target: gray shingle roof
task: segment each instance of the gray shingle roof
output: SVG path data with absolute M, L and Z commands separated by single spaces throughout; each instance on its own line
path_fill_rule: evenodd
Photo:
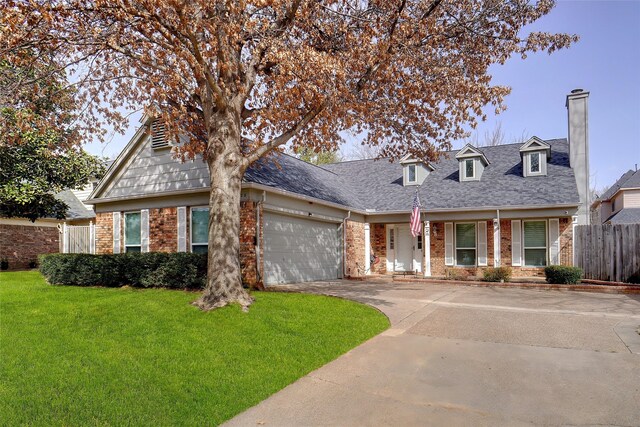
M 640 171 L 628 170 L 606 191 L 597 199 L 603 201 L 609 200 L 619 189 L 628 188 L 640 188 Z
M 332 172 L 288 155 L 278 153 L 262 159 L 252 165 L 246 172 L 244 178 L 245 182 L 255 183 L 299 194 L 350 207 L 356 207 L 361 205 L 359 196 L 344 182 L 343 178 Z
M 70 220 L 83 219 L 90 219 L 95 218 L 95 214 L 93 210 L 87 209 L 85 206 L 76 196 L 71 190 L 65 190 L 55 195 L 57 199 L 66 203 L 69 207 L 66 214 L 66 219 Z
M 612 224 L 621 224 L 640 223 L 640 208 L 625 208 L 608 218 L 605 222 L 609 222 Z
M 455 209 L 491 207 L 563 205 L 580 203 L 573 171 L 569 166 L 568 145 L 565 139 L 546 140 L 551 147 L 551 155 L 547 170 L 547 176 L 523 177 L 522 164 L 519 149 L 522 144 L 513 144 L 490 147 L 483 147 L 483 151 L 490 163 L 484 170 L 480 181 L 459 182 L 458 162 L 455 158 L 456 151 L 449 152 L 447 157 L 434 164 L 436 170 L 431 172 L 420 187 L 419 192 L 422 205 L 424 209 Z M 356 207 L 378 211 L 410 211 L 415 190 L 413 186 L 402 186 L 402 165 L 384 160 L 364 160 L 338 163 L 321 166 L 341 176 L 345 184 L 350 186 L 353 193 L 357 194 L 359 199 Z

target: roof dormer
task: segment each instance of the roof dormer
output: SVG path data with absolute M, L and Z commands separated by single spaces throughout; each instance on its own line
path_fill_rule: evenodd
M 551 155 L 551 148 L 549 144 L 534 135 L 533 137 L 526 142 L 519 149 L 522 160 L 523 170 L 523 177 L 534 176 L 547 176 L 547 162 L 550 161 Z
M 459 150 L 455 157 L 459 162 L 459 182 L 470 181 L 479 181 L 481 177 L 485 167 L 489 165 L 489 162 L 483 152 L 470 144 L 466 144 L 461 150 Z
M 403 186 L 414 185 L 421 185 L 431 171 L 436 169 L 430 164 L 414 158 L 409 153 L 400 160 L 400 163 L 403 167 Z

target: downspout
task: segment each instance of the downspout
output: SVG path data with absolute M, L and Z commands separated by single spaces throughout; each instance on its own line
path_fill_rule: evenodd
M 342 253 L 343 259 L 343 279 L 347 277 L 347 265 L 346 260 L 347 262 L 346 235 L 346 223 L 348 219 L 350 219 L 351 215 L 351 211 L 349 210 L 347 215 L 343 220 L 343 255 Z
M 496 209 L 497 227 L 498 233 L 498 237 L 497 242 L 495 241 L 494 242 L 494 266 L 496 266 L 495 260 L 498 259 L 497 267 L 502 267 L 501 250 L 501 230 L 500 217 L 500 213 L 499 209 Z M 495 228 L 494 226 L 494 241 L 495 240 Z
M 261 217 L 260 213 L 266 199 L 266 191 L 263 190 L 261 200 L 256 203 L 256 228 L 255 249 L 257 282 L 262 284 L 261 258 L 260 255 L 260 235 L 261 229 L 260 225 Z

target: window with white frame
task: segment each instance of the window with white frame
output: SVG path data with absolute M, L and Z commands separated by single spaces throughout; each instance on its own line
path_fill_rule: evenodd
M 141 212 L 128 212 L 124 214 L 124 230 L 125 252 L 141 252 Z
M 417 169 L 415 164 L 410 164 L 412 165 L 408 165 L 407 170 L 408 175 L 407 180 L 407 182 L 412 183 L 418 182 L 417 181 Z
M 524 245 L 524 265 L 527 266 L 538 267 L 547 265 L 547 236 L 546 221 L 524 221 L 523 225 Z
M 459 266 L 476 266 L 476 223 L 457 223 L 455 227 L 456 263 Z
M 466 159 L 464 163 L 465 177 L 466 178 L 474 178 L 475 173 L 474 168 L 474 159 Z
M 209 209 L 206 207 L 197 207 L 191 209 L 191 251 L 194 253 L 208 253 L 208 235 Z
M 540 173 L 541 171 L 541 163 L 540 165 L 541 158 L 541 154 L 538 152 L 534 152 L 529 154 L 529 172 L 532 174 Z

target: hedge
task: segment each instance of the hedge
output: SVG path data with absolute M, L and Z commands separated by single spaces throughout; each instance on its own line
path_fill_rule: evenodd
M 50 284 L 81 286 L 98 286 L 117 287 L 127 285 L 135 287 L 164 287 L 182 289 L 203 289 L 206 283 L 207 269 L 207 254 L 173 253 L 149 252 L 151 253 L 134 253 L 95 255 L 87 254 L 50 254 L 39 256 L 40 271 Z
M 583 272 L 579 267 L 561 266 L 556 265 L 545 267 L 545 271 L 546 281 L 551 284 L 576 284 L 580 282 L 582 278 Z
M 512 275 L 512 271 L 510 267 L 503 267 L 491 268 L 491 267 L 483 270 L 484 280 L 490 282 L 499 282 L 501 281 L 506 282 L 510 281 Z

